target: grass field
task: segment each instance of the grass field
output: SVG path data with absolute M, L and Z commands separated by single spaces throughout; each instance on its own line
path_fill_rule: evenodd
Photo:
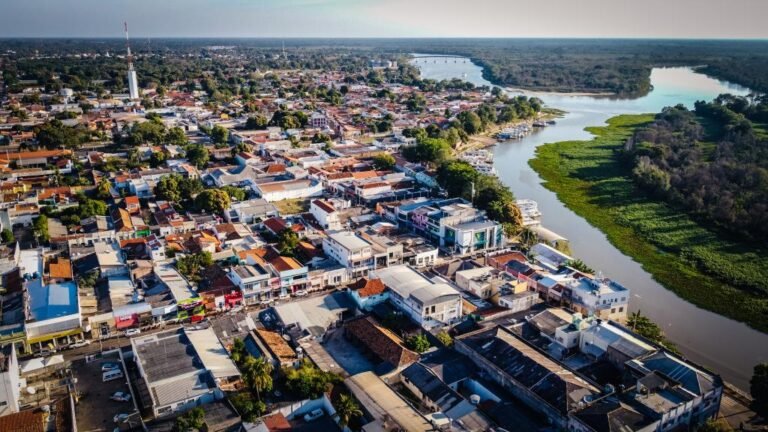
M 768 332 L 768 253 L 765 246 L 749 245 L 701 225 L 682 212 L 649 198 L 636 188 L 629 176 L 629 169 L 617 161 L 616 152 L 635 128 L 653 121 L 653 115 L 624 115 L 610 119 L 606 127 L 587 128 L 596 137 L 590 141 L 569 141 L 545 145 L 538 148 L 536 157 L 529 163 L 546 182 L 544 186 L 555 192 L 564 204 L 606 234 L 612 244 L 635 259 L 661 284 L 696 305 L 743 322 L 763 332 Z

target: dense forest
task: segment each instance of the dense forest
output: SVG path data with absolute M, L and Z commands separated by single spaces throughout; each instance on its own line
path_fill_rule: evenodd
M 162 84 L 212 71 L 225 79 L 227 69 L 265 70 L 286 68 L 313 69 L 327 68 L 350 71 L 363 71 L 372 59 L 406 59 L 412 52 L 465 55 L 484 67 L 484 76 L 494 84 L 546 91 L 583 92 L 608 92 L 626 96 L 642 95 L 650 90 L 650 70 L 658 66 L 697 66 L 704 73 L 763 92 L 768 91 L 768 41 L 624 40 L 552 39 L 292 39 L 284 41 L 275 39 L 162 39 L 149 41 L 138 39 L 132 44 L 142 85 L 152 82 Z M 125 59 L 103 57 L 108 52 L 113 56 L 125 53 L 124 43 L 121 39 L 57 40 L 0 40 L 0 52 L 5 52 L 18 61 L 22 72 L 46 79 L 46 72 L 69 68 L 62 73 L 86 79 L 114 80 L 124 74 Z M 74 57 L 85 52 L 99 57 Z
M 768 115 L 768 96 L 750 98 L 722 95 L 711 102 L 697 102 L 693 112 L 682 106 L 665 108 L 649 126 L 638 129 L 625 144 L 623 155 L 632 166 L 632 174 L 636 183 L 649 193 L 685 210 L 693 216 L 746 239 L 768 240 Z

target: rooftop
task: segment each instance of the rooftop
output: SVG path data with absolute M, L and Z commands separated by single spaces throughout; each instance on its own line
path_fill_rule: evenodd
M 433 426 L 420 414 L 372 372 L 364 372 L 348 378 L 345 382 L 355 396 L 360 402 L 368 413 L 375 418 L 375 422 L 381 422 L 385 417 L 396 423 L 402 429 L 410 432 L 429 431 L 433 430 Z M 390 430 L 392 425 L 386 429 L 383 424 L 378 428 L 374 425 L 366 425 L 366 430 L 372 432 Z
M 50 284 L 44 286 L 40 284 L 32 284 L 28 285 L 28 291 L 30 302 L 30 316 L 35 321 L 41 321 L 76 314 L 79 312 L 77 287 L 76 282 L 70 281 L 57 284 Z
M 177 376 L 186 374 L 204 369 L 204 365 L 196 353 L 191 341 L 182 329 L 178 329 L 135 338 L 131 340 L 134 350 L 149 383 L 160 381 Z

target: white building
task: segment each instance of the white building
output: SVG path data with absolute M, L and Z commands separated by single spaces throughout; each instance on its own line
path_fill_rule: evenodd
M 18 412 L 19 410 L 20 385 L 19 378 L 19 367 L 14 344 L 10 344 L 0 348 L 0 416 Z
M 354 233 L 349 231 L 341 231 L 327 235 L 323 240 L 323 249 L 326 255 L 347 268 L 352 278 L 365 277 L 370 270 L 374 268 L 374 257 L 372 245 Z
M 565 288 L 563 298 L 576 312 L 580 312 L 586 316 L 591 315 L 603 319 L 609 319 L 619 321 L 624 321 L 627 315 L 630 290 L 617 283 L 599 275 L 595 278 L 581 277 L 567 280 L 564 284 Z
M 317 197 L 322 195 L 323 188 L 321 183 L 313 180 L 305 179 L 293 180 L 279 181 L 267 183 L 252 183 L 252 189 L 262 198 L 270 202 L 279 201 L 287 199 L 291 199 Z
M 310 212 L 325 230 L 341 230 L 342 226 L 339 213 L 331 202 L 320 199 L 311 201 Z
M 271 290 L 270 285 L 270 276 L 269 272 L 256 263 L 252 264 L 235 266 L 230 269 L 228 276 L 233 283 L 241 290 L 246 304 L 252 304 L 262 299 L 269 298 Z
M 393 303 L 405 312 L 416 322 L 426 329 L 448 325 L 462 318 L 462 298 L 458 291 L 441 279 L 431 280 L 407 265 L 399 265 L 377 270 L 371 277 L 380 278 L 384 284 L 390 291 L 390 298 Z

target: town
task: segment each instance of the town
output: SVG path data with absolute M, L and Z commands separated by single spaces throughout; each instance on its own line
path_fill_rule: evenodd
M 461 82 L 420 80 L 416 69 L 402 57 L 370 57 L 354 70 L 294 68 L 255 70 L 235 66 L 162 85 L 144 85 L 129 46 L 126 56 L 127 75 L 116 78 L 122 93 L 80 84 L 61 74 L 34 80 L 10 67 L 20 56 L 4 53 L 0 121 L 0 225 L 2 233 L 0 305 L 0 430 L 304 431 L 691 431 L 719 416 L 727 386 L 717 374 L 682 357 L 651 321 L 631 311 L 632 281 L 613 281 L 572 255 L 566 238 L 542 226 L 536 201 L 514 198 L 495 176 L 488 142 L 520 136 L 555 121 L 540 100 Z M 209 47 L 213 59 L 236 62 L 237 54 L 229 47 Z M 37 53 L 24 61 L 45 61 Z M 105 54 L 81 53 L 80 58 Z

